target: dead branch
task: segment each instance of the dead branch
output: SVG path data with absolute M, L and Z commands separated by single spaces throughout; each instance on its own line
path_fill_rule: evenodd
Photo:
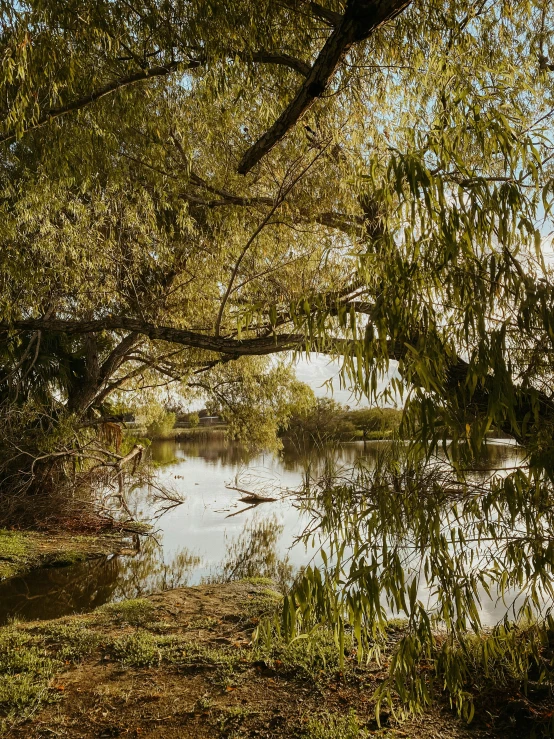
M 226 485 L 227 489 L 236 491 L 244 494 L 244 497 L 238 499 L 242 502 L 254 503 L 269 502 L 275 501 L 278 499 L 274 497 L 263 496 L 253 492 L 243 489 L 232 486 Z

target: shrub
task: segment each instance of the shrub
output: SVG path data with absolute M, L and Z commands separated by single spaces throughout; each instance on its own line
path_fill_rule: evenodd
M 147 428 L 148 435 L 155 438 L 164 438 L 168 437 L 176 422 L 176 417 L 175 413 L 169 412 L 165 412 L 160 417 L 150 423 Z

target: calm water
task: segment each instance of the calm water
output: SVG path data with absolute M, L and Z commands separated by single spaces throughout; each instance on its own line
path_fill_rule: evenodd
M 114 556 L 67 567 L 37 570 L 25 577 L 15 578 L 0 584 L 0 623 L 15 617 L 26 619 L 45 619 L 90 610 L 109 601 L 138 597 L 154 591 L 213 580 L 226 580 L 252 576 L 272 577 L 285 586 L 301 566 L 318 561 L 317 542 L 295 543 L 309 522 L 308 514 L 300 510 L 293 492 L 322 472 L 331 453 L 335 463 L 347 469 L 363 455 L 370 461 L 377 454 L 380 444 L 347 444 L 327 453 L 313 451 L 308 455 L 301 455 L 292 450 L 252 457 L 241 447 L 220 441 L 196 443 L 160 441 L 151 446 L 153 459 L 157 464 L 156 485 L 137 489 L 130 494 L 129 505 L 137 518 L 154 522 L 154 537 L 144 541 L 140 551 L 133 556 Z M 499 468 L 512 466 L 519 461 L 517 447 L 491 444 L 489 455 L 491 466 Z M 239 501 L 241 493 L 229 488 L 236 487 L 279 499 L 254 506 Z M 163 513 L 168 501 L 159 500 L 158 486 L 184 501 Z M 496 620 L 496 610 L 493 604 L 485 612 L 485 620 Z

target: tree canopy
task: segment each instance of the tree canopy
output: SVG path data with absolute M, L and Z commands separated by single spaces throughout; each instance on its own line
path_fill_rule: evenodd
M 415 389 L 421 412 L 432 403 L 422 425 L 432 434 L 438 407 L 445 423 L 479 439 L 492 423 L 523 439 L 534 421 L 550 419 L 548 360 L 552 329 L 550 272 L 541 255 L 551 201 L 551 8 L 545 2 L 351 2 L 345 5 L 296 2 L 222 5 L 216 2 L 119 3 L 39 2 L 2 4 L 3 111 L 1 313 L 3 331 L 4 394 L 35 395 L 39 386 L 78 414 L 99 406 L 111 392 L 149 371 L 173 380 L 237 356 L 318 349 L 346 357 L 345 370 L 365 393 L 375 392 L 377 375 L 398 359 L 403 387 Z

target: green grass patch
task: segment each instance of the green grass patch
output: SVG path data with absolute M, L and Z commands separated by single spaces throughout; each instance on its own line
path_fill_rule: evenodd
M 15 575 L 20 571 L 33 564 L 37 557 L 37 547 L 32 537 L 27 534 L 16 531 L 0 530 L 0 579 L 4 579 Z
M 105 646 L 111 656 L 122 664 L 129 667 L 151 667 L 165 663 L 178 669 L 205 668 L 215 668 L 211 680 L 217 684 L 228 685 L 233 684 L 233 677 L 236 671 L 249 666 L 238 649 L 216 648 L 188 641 L 181 637 L 157 635 L 143 629 L 137 629 L 134 633 L 115 638 Z
M 6 627 L 0 630 L 0 730 L 4 730 L 10 722 L 23 719 L 42 703 L 52 701 L 57 697 L 50 684 L 53 676 L 62 666 L 62 660 L 51 656 L 46 648 L 38 645 L 32 635 L 15 627 Z
M 161 646 L 158 639 L 149 632 L 142 630 L 138 630 L 131 634 L 120 637 L 112 641 L 110 648 L 113 657 L 125 665 L 131 667 L 148 667 L 161 664 L 163 656 Z
M 355 712 L 351 711 L 346 717 L 339 714 L 326 714 L 325 716 L 310 719 L 307 727 L 306 734 L 307 739 L 365 739 L 369 733 L 361 728 L 357 718 Z
M 239 582 L 250 583 L 250 584 L 266 586 L 272 588 L 276 585 L 271 578 L 263 577 L 248 577 L 240 580 Z
M 87 557 L 87 553 L 82 551 L 72 550 L 66 550 L 68 551 L 56 552 L 48 556 L 45 561 L 45 565 L 52 566 L 69 566 L 81 562 L 86 561 Z
M 246 617 L 255 623 L 260 619 L 264 617 L 268 617 L 277 613 L 282 603 L 283 595 L 272 588 L 265 588 L 262 590 L 258 591 L 241 601 L 241 608 Z M 270 580 L 269 584 L 274 587 L 274 582 Z M 259 578 L 265 580 L 266 578 Z
M 125 540 L 119 532 L 109 532 L 98 535 L 76 535 L 71 532 L 63 532 L 54 535 L 35 531 L 16 531 L 0 530 L 0 580 L 22 574 L 34 568 L 46 566 L 61 566 L 72 565 L 86 560 L 91 557 L 109 554 L 121 548 Z
M 302 635 L 288 642 L 275 633 L 267 640 L 260 638 L 256 641 L 253 652 L 255 660 L 263 660 L 284 672 L 294 674 L 299 677 L 317 681 L 333 675 L 339 670 L 346 673 L 357 663 L 353 658 L 354 650 L 354 640 L 350 634 L 345 635 L 344 650 L 348 657 L 341 668 L 339 650 L 332 631 L 324 627 L 314 629 L 309 635 Z
M 90 629 L 84 624 L 78 621 L 74 622 L 69 621 L 65 623 L 55 622 L 37 628 L 35 632 L 40 635 L 45 645 L 54 650 L 59 658 L 65 662 L 78 663 L 95 652 L 102 640 L 101 635 Z
M 142 626 L 154 619 L 155 607 L 147 599 L 133 599 L 125 601 L 106 604 L 97 609 L 95 613 L 100 614 L 116 624 L 127 624 L 135 626 Z
M 186 627 L 187 630 L 213 630 L 220 622 L 218 618 L 207 616 L 209 617 L 202 617 L 194 618 L 187 622 Z
M 224 736 L 235 737 L 244 736 L 244 734 L 240 733 L 241 727 L 245 720 L 251 716 L 254 712 L 243 706 L 232 706 L 220 712 L 218 717 L 217 724 L 220 731 Z

